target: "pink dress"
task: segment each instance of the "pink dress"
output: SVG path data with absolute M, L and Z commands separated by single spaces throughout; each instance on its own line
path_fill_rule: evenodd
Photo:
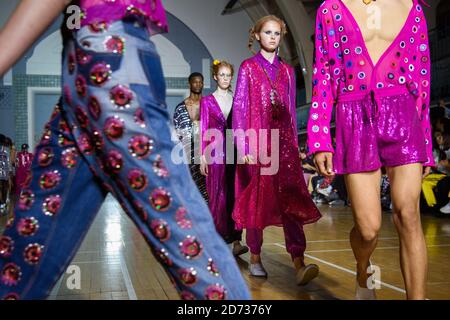
M 259 53 L 253 57 L 244 61 L 240 67 L 233 106 L 233 129 L 253 129 L 259 134 L 258 141 L 258 146 L 262 146 L 263 141 L 271 141 L 271 129 L 279 129 L 279 168 L 275 175 L 261 175 L 261 169 L 270 165 L 258 161 L 256 165 L 238 165 L 236 176 L 236 199 L 233 217 L 238 229 L 246 228 L 263 229 L 267 226 L 274 225 L 281 226 L 283 222 L 282 215 L 288 215 L 292 218 L 304 224 L 312 223 L 320 219 L 321 215 L 311 198 L 304 180 L 299 156 L 296 118 L 295 89 L 295 74 L 292 67 L 275 59 L 272 65 Z M 272 114 L 272 108 L 270 97 L 271 85 L 264 71 L 263 66 L 267 70 L 285 107 L 281 108 L 281 113 L 275 120 Z M 238 155 L 249 154 L 250 150 L 248 139 L 237 139 Z M 269 155 L 272 152 L 270 142 L 267 147 Z M 269 130 L 264 133 L 263 129 Z
M 374 170 L 383 165 L 393 166 L 419 162 L 427 166 L 435 164 L 432 155 L 432 142 L 429 115 L 430 89 L 430 59 L 427 26 L 422 6 L 415 0 L 402 29 L 392 43 L 385 51 L 376 64 L 372 61 L 357 23 L 350 11 L 341 0 L 325 0 L 317 12 L 315 53 L 313 69 L 313 81 L 312 104 L 308 126 L 308 153 L 329 152 L 335 153 L 337 173 L 349 173 Z M 334 106 L 336 110 L 336 150 L 332 147 L 330 123 Z
M 164 8 L 160 0 L 80 0 L 71 2 L 74 4 L 79 4 L 81 8 L 83 18 L 81 22 L 81 26 L 90 25 L 100 27 L 100 28 L 105 24 L 120 20 L 128 14 L 134 13 L 148 18 L 148 27 L 151 33 L 152 34 L 164 32 L 168 32 L 168 28 L 166 16 Z
M 227 154 L 226 138 L 227 130 L 231 129 L 232 109 L 226 119 L 216 98 L 212 94 L 202 98 L 200 105 L 201 141 L 201 149 L 202 153 L 208 160 L 208 174 L 206 177 L 206 185 L 209 201 L 208 203 L 217 231 L 224 239 L 228 243 L 241 239 L 241 232 L 235 231 L 235 225 L 232 216 L 234 201 L 235 161 L 234 163 L 231 152 Z

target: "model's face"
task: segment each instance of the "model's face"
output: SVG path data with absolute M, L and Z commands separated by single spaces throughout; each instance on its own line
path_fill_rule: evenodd
M 279 46 L 281 39 L 281 27 L 279 23 L 275 21 L 267 21 L 264 25 L 260 32 L 255 35 L 260 44 L 263 49 L 268 52 L 272 52 L 276 51 Z
M 217 82 L 219 88 L 223 90 L 227 90 L 230 88 L 232 79 L 232 72 L 230 68 L 226 66 L 223 66 L 219 68 L 218 74 L 214 76 L 214 78 Z
M 190 84 L 190 91 L 195 94 L 201 94 L 203 89 L 203 81 L 201 77 L 195 77 L 191 79 Z

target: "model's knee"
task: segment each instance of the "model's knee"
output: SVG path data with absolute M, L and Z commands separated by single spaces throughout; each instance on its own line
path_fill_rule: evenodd
M 415 231 L 421 227 L 419 209 L 418 205 L 410 203 L 399 208 L 395 208 L 393 214 L 393 221 L 397 228 L 409 231 Z
M 377 239 L 380 228 L 380 227 L 376 225 L 371 225 L 373 226 L 366 226 L 362 228 L 359 228 L 359 232 L 362 240 L 365 242 L 372 242 L 376 240 Z

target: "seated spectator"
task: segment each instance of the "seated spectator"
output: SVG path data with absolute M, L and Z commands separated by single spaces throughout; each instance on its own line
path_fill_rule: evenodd
M 348 205 L 348 195 L 346 187 L 344 175 L 336 175 L 333 180 L 331 184 L 332 190 L 327 198 L 328 204 L 331 206 L 339 206 Z
M 450 103 L 448 104 L 446 104 L 445 99 L 440 99 L 439 102 L 439 107 L 443 109 L 444 111 L 445 116 L 448 118 L 450 118 Z
M 435 126 L 433 128 L 436 130 L 434 131 L 438 131 L 444 134 L 447 133 L 448 133 L 450 125 L 450 119 L 445 117 L 440 117 L 442 118 L 438 118 L 435 122 Z
M 439 209 L 441 213 L 446 215 L 450 215 L 450 176 L 446 176 L 446 177 L 439 181 L 435 188 L 437 203 L 438 207 L 439 206 L 443 203 L 447 203 Z
M 3 135 L 0 135 L 0 215 L 7 214 L 8 196 L 9 190 L 11 169 L 9 149 L 8 138 Z
M 437 183 L 435 190 L 437 205 L 439 207 L 442 214 L 450 214 L 450 130 L 448 121 L 446 126 L 444 126 L 443 143 L 442 142 L 443 147 L 441 150 L 441 158 L 438 164 L 438 170 L 439 170 L 447 175 Z
M 305 182 L 308 187 L 310 193 L 313 191 L 311 181 L 312 177 L 316 176 L 317 174 L 317 170 L 314 165 L 313 157 L 311 156 L 307 156 L 306 149 L 301 147 L 299 153 L 302 164 L 303 171 Z
M 437 123 L 436 130 L 433 137 L 433 152 L 437 166 L 436 168 L 432 169 L 432 172 L 423 179 L 422 188 L 423 195 L 429 209 L 430 208 L 435 212 L 440 212 L 444 214 L 450 214 L 450 206 L 449 202 L 450 196 L 450 166 L 449 162 L 450 156 L 450 130 L 448 122 L 438 120 Z
M 381 182 L 380 194 L 381 192 L 381 202 L 382 210 L 384 211 L 388 211 L 392 210 L 392 204 L 390 190 L 390 182 L 386 171 L 383 167 L 382 173 Z

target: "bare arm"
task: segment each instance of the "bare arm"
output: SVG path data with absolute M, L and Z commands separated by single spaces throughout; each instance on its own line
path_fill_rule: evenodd
M 71 1 L 69 0 L 22 0 L 9 19 L 4 27 L 0 31 L 0 46 L 1 50 L 0 59 L 0 77 L 15 64 L 26 51 L 56 18 Z

